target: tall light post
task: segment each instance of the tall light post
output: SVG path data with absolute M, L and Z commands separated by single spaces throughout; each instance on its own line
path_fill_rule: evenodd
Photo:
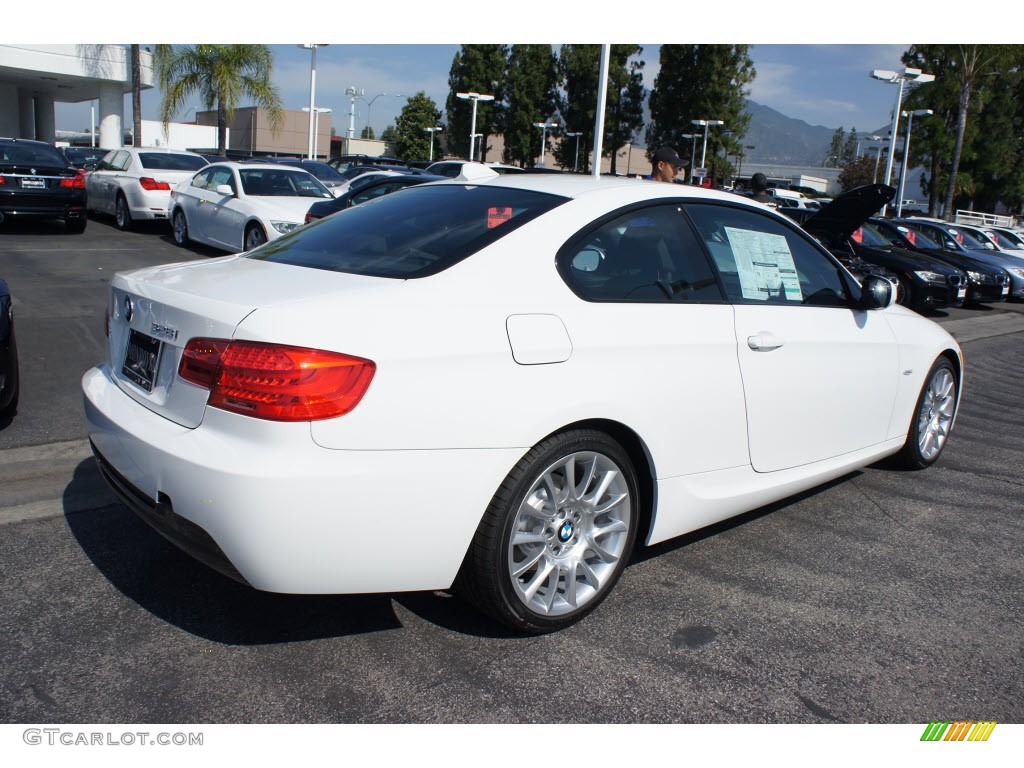
M 551 128 L 552 129 L 558 127 L 558 123 L 554 121 L 547 121 L 543 122 L 537 122 L 533 123 L 533 126 L 542 129 L 542 140 L 539 167 L 545 167 L 546 141 L 546 135 L 547 129 Z
M 435 133 L 443 130 L 443 126 L 435 126 L 437 127 L 424 128 L 423 131 L 430 134 L 429 162 L 432 162 Z
M 724 125 L 724 121 L 720 120 L 714 120 L 703 119 L 699 120 L 691 120 L 692 125 L 704 126 L 701 168 L 705 168 L 708 133 L 709 126 L 714 125 L 719 126 Z
M 473 92 L 457 93 L 457 98 L 472 101 L 472 115 L 470 137 L 470 147 L 469 160 L 475 160 L 475 155 L 476 121 L 478 102 L 483 101 L 488 102 L 494 100 L 494 96 L 490 95 Z
M 700 138 L 700 134 L 681 134 L 679 138 L 682 138 L 691 140 L 691 153 L 690 172 L 691 174 L 690 183 L 693 184 L 693 172 L 695 160 L 695 151 L 696 139 Z
M 874 79 L 898 85 L 897 97 L 893 111 L 893 119 L 890 136 L 890 144 L 885 175 L 883 184 L 889 185 L 894 161 L 895 143 L 900 115 L 903 90 L 906 82 L 926 83 L 934 81 L 935 75 L 927 74 L 918 69 L 908 67 L 901 73 L 889 70 L 874 70 L 869 74 Z M 888 206 L 883 206 L 881 213 L 884 217 Z
M 566 137 L 575 137 L 574 166 L 573 170 L 575 174 L 578 170 L 578 158 L 579 142 L 579 138 L 582 134 L 582 132 L 567 132 L 563 134 Z
M 314 133 L 314 137 L 311 158 L 315 160 L 318 155 L 319 116 L 321 113 L 331 113 L 333 109 L 324 107 L 315 107 L 316 119 L 316 129 Z M 303 107 L 303 111 L 309 111 L 309 108 Z
M 350 96 L 349 127 L 347 133 L 350 140 L 354 138 L 356 112 L 355 107 L 356 99 L 365 95 L 365 89 L 349 86 L 345 91 L 345 95 Z
M 308 151 L 308 157 L 313 160 L 314 154 L 314 126 L 317 119 L 316 113 L 315 102 L 316 62 L 316 53 L 318 47 L 325 47 L 329 44 L 299 44 L 298 47 L 311 50 L 311 65 L 309 111 L 310 115 L 309 126 Z
M 883 146 L 881 143 L 878 146 L 868 147 L 868 151 L 872 150 L 876 151 L 876 160 L 875 167 L 873 175 L 873 184 L 877 184 L 878 171 L 879 165 L 880 156 Z
M 364 127 L 364 133 L 366 128 L 372 128 L 370 119 L 372 107 L 372 105 L 376 100 L 382 96 L 392 96 L 400 98 L 404 96 L 404 94 L 397 94 L 379 93 L 369 100 L 362 96 L 356 97 L 367 103 L 368 106 L 366 123 Z
M 904 144 L 903 157 L 900 180 L 899 193 L 897 205 L 897 217 L 902 217 L 902 205 L 903 201 L 908 160 L 912 122 L 913 116 L 922 116 L 935 114 L 932 109 L 921 109 L 908 112 L 904 111 L 902 115 L 908 118 L 906 134 Z

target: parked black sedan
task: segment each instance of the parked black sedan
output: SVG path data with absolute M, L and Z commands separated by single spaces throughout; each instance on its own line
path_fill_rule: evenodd
M 14 328 L 14 319 L 12 297 L 7 283 L 0 277 L 0 417 L 7 417 L 13 414 L 17 407 L 19 391 L 19 373 Z
M 910 250 L 927 254 L 963 271 L 968 277 L 965 303 L 988 303 L 1004 301 L 1010 293 L 1010 276 L 1006 270 L 982 260 L 951 241 L 940 244 L 933 239 L 933 234 L 920 226 L 918 220 L 873 218 L 871 222 L 884 236 Z
M 336 212 L 371 199 L 385 195 L 403 188 L 433 181 L 444 181 L 446 176 L 403 174 L 386 176 L 371 181 L 363 186 L 348 192 L 332 200 L 326 200 L 315 203 L 311 206 L 305 217 L 306 223 L 328 216 Z
M 868 223 L 869 218 L 891 200 L 895 193 L 894 188 L 879 184 L 861 186 L 842 194 L 821 210 L 806 218 L 802 226 L 845 263 L 855 256 L 870 264 L 886 268 L 897 277 L 897 302 L 917 311 L 962 305 L 966 296 L 967 276 L 961 271 L 933 257 L 897 247 Z
M 0 224 L 6 219 L 39 218 L 61 218 L 65 223 L 68 232 L 83 233 L 87 222 L 85 210 L 86 194 L 85 179 L 55 146 L 42 142 L 20 139 L 0 138 Z

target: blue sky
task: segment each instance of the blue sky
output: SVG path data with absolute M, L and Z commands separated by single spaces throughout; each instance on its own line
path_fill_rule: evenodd
M 449 68 L 460 42 L 557 42 L 558 37 L 574 42 L 600 42 L 609 30 L 617 39 L 658 39 L 657 43 L 644 43 L 645 83 L 650 89 L 658 69 L 658 47 L 663 42 L 747 42 L 758 73 L 749 95 L 753 100 L 813 125 L 870 131 L 889 124 L 896 88 L 869 78 L 870 69 L 900 69 L 900 54 L 914 42 L 945 40 L 952 30 L 943 27 L 959 5 L 939 0 L 928 7 L 931 27 L 911 10 L 871 11 L 867 8 L 822 11 L 807 3 L 796 6 L 741 0 L 698 8 L 692 3 L 650 0 L 634 13 L 626 3 L 616 19 L 581 21 L 582 11 L 533 0 L 489 6 L 502 20 L 491 20 L 487 5 L 458 2 L 442 4 L 360 4 L 356 6 L 295 0 L 286 4 L 215 7 L 192 0 L 173 3 L 175 14 L 161 10 L 158 22 L 140 21 L 133 38 L 152 40 L 157 29 L 171 43 L 231 41 L 270 43 L 275 56 L 274 78 L 287 108 L 300 109 L 309 104 L 310 52 L 282 40 L 303 40 L 314 26 L 331 45 L 318 50 L 316 104 L 333 109 L 332 122 L 339 132 L 347 130 L 350 105 L 343 92 L 349 85 L 364 89 L 367 101 L 381 93 L 369 110 L 365 101 L 357 101 L 355 125 L 358 134 L 369 116 L 377 133 L 393 120 L 406 100 L 394 94 L 410 95 L 422 90 L 443 109 Z M 111 4 L 109 13 L 90 14 L 96 27 L 70 25 L 58 34 L 77 37 L 50 39 L 40 42 L 106 42 L 117 7 Z M 88 125 L 89 105 L 57 105 L 58 128 L 77 129 Z M 156 119 L 159 96 L 155 89 L 143 94 L 143 112 L 146 119 Z M 985 30 L 990 42 L 1004 32 Z M 130 121 L 130 100 L 126 99 L 125 121 Z M 128 21 L 119 35 L 132 34 Z M 267 19 L 268 7 L 278 16 Z

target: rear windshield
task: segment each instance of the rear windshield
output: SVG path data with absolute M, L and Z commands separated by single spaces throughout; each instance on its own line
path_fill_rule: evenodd
M 416 278 L 435 274 L 462 260 L 533 219 L 565 202 L 568 198 L 542 193 L 499 187 L 446 185 L 422 185 L 371 200 L 299 229 L 252 252 L 248 258 L 333 271 L 392 278 Z
M 50 166 L 67 167 L 70 163 L 56 148 L 46 145 L 34 144 L 2 144 L 0 148 L 0 162 L 15 164 L 33 164 Z
M 143 168 L 155 170 L 186 171 L 193 171 L 204 167 L 209 164 L 203 157 L 190 155 L 166 153 L 151 153 L 143 152 L 139 154 L 139 159 Z

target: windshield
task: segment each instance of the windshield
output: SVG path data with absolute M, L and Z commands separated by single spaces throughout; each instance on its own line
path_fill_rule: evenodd
M 981 242 L 964 230 L 959 228 L 949 227 L 946 230 L 957 242 L 965 248 L 972 250 L 990 250 Z
M 239 172 L 243 192 L 248 196 L 333 198 L 332 194 L 310 174 L 303 170 L 283 168 L 258 168 L 246 169 L 242 168 Z
M 876 228 L 872 224 L 864 223 L 860 229 L 861 237 L 858 241 L 855 232 L 854 237 L 855 241 L 868 246 L 885 247 L 891 245 L 888 239 Z
M 200 156 L 181 154 L 141 152 L 138 157 L 143 168 L 154 170 L 187 171 L 195 171 L 208 165 L 206 159 Z
M 415 278 L 437 273 L 464 259 L 533 219 L 565 202 L 566 198 L 549 194 L 499 187 L 451 185 L 438 186 L 424 185 L 403 190 L 402 194 L 386 195 L 345 210 L 269 243 L 246 257 L 256 259 L 326 270 L 382 277 Z

